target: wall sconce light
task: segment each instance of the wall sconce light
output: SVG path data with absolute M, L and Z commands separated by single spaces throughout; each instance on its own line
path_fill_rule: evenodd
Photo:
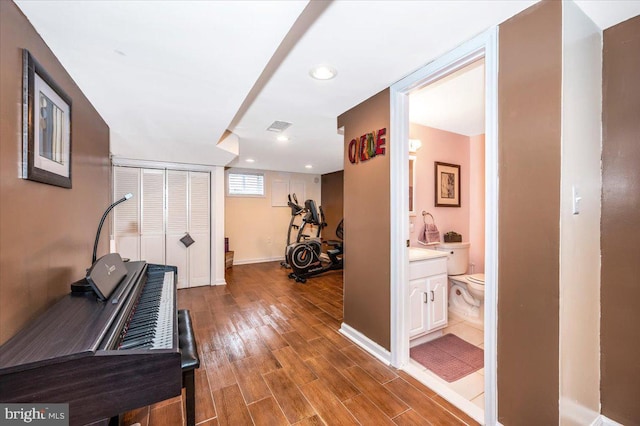
M 415 153 L 415 152 L 421 148 L 422 144 L 420 140 L 418 139 L 409 139 L 409 152 Z

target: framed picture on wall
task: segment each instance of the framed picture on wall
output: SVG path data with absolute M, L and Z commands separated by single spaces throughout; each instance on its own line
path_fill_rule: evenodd
M 460 165 L 439 162 L 435 162 L 435 207 L 460 207 Z
M 28 50 L 23 49 L 23 142 L 22 177 L 26 179 L 71 189 L 71 100 L 46 71 L 34 58 Z

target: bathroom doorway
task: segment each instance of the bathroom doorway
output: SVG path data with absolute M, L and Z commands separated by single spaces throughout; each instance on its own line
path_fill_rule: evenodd
M 414 369 L 484 410 L 484 180 L 485 132 L 484 101 L 484 57 L 409 94 L 409 147 L 410 165 L 413 156 L 413 177 L 410 169 L 409 185 L 416 213 L 410 213 L 410 315 L 412 319 L 409 336 L 410 362 Z M 441 321 L 421 328 L 413 325 L 423 313 L 442 308 Z M 412 270 L 421 265 L 437 264 L 438 259 L 442 268 L 437 275 L 426 278 L 415 276 Z M 436 287 L 432 301 L 422 296 L 424 291 L 430 292 L 429 281 L 443 280 L 442 289 Z M 432 255 L 436 252 L 444 257 L 418 261 L 412 254 Z
M 392 319 L 391 356 L 393 365 L 406 371 L 481 423 L 495 424 L 497 420 L 496 336 L 497 332 L 497 149 L 496 123 L 497 119 L 497 59 L 496 32 L 494 28 L 459 47 L 391 86 L 391 140 L 404 142 L 391 145 L 392 277 L 391 300 Z M 446 311 L 444 317 L 432 313 L 431 324 L 423 329 L 416 329 L 416 316 L 410 311 L 417 306 L 414 288 L 416 264 L 409 265 L 409 258 L 416 260 L 415 252 L 422 249 L 446 252 L 448 268 L 463 255 L 462 267 L 433 275 L 434 291 L 424 293 L 426 303 L 435 299 L 436 312 Z M 458 349 L 469 350 L 474 362 L 453 371 L 444 371 L 436 365 L 429 365 L 428 354 L 439 348 L 448 353 L 449 344 Z M 455 99 L 454 91 L 462 91 L 461 110 L 471 105 L 474 91 L 481 92 L 481 116 L 470 110 L 466 121 L 443 116 L 449 108 L 444 104 Z M 444 247 L 433 246 L 433 236 L 438 234 L 441 244 L 449 230 L 462 235 L 462 242 Z M 440 105 L 429 105 L 440 91 Z M 470 278 L 486 282 L 484 286 L 475 284 Z M 451 241 L 457 241 L 457 235 L 450 235 Z M 414 195 L 410 201 L 405 195 L 409 193 Z M 427 105 L 431 113 L 421 110 Z M 468 103 L 463 101 L 466 92 Z

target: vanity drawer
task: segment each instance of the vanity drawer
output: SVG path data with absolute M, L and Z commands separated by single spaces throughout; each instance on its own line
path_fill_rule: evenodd
M 441 258 L 430 259 L 411 262 L 409 264 L 409 279 L 414 279 L 418 278 L 425 277 L 447 273 L 447 257 L 439 257 Z

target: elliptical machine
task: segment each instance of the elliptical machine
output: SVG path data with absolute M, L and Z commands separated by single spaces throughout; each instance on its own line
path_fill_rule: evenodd
M 281 262 L 281 266 L 287 268 L 291 268 L 289 260 L 289 249 L 299 242 L 310 240 L 311 238 L 315 238 L 319 239 L 320 234 L 324 224 L 318 221 L 317 210 L 315 210 L 315 202 L 312 200 L 305 200 L 305 208 L 298 205 L 297 197 L 293 193 L 293 202 L 290 195 L 288 204 L 291 209 L 292 216 L 290 222 L 287 238 L 287 244 L 285 248 L 285 254 L 284 261 Z M 315 236 L 305 233 L 307 226 L 317 226 L 317 230 Z M 298 230 L 296 237 L 295 242 L 291 242 L 291 236 L 293 228 Z M 300 225 L 294 224 L 295 218 L 300 215 L 304 215 Z M 313 210 L 317 212 L 315 215 L 311 213 L 311 205 L 313 205 Z
M 290 265 L 293 270 L 288 276 L 290 279 L 294 279 L 298 282 L 305 283 L 308 278 L 328 271 L 342 269 L 343 265 L 342 254 L 343 256 L 343 245 L 342 241 L 327 241 L 323 242 L 332 247 L 325 256 L 322 252 L 322 243 L 319 238 L 305 240 L 288 246 L 286 252 L 286 262 Z M 305 205 L 307 212 L 305 219 L 311 222 L 319 224 L 317 236 L 319 236 L 321 229 L 325 227 L 324 214 L 320 206 L 320 217 L 313 200 L 306 200 Z M 343 238 L 343 221 L 341 220 L 336 230 L 336 235 L 342 240 Z
M 298 200 L 295 193 L 291 194 L 288 194 L 288 206 L 291 210 L 291 217 L 288 230 L 287 237 L 287 241 L 285 249 L 285 256 L 284 260 L 280 263 L 282 267 L 290 268 L 290 266 L 287 262 L 287 249 L 292 243 L 291 238 L 292 230 L 299 230 L 298 234 L 296 238 L 296 242 L 299 242 L 302 232 L 301 226 L 294 223 L 297 217 L 301 215 L 305 212 L 305 208 L 298 204 Z M 302 225 L 304 228 L 304 220 Z

